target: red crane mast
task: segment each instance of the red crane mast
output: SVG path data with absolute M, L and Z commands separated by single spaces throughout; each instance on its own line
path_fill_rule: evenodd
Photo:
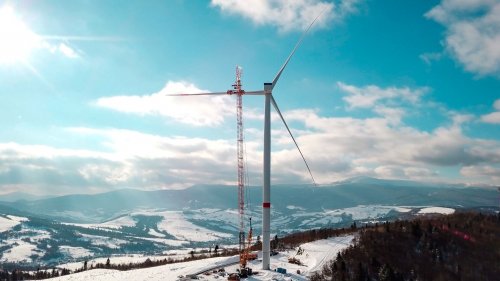
M 237 156 L 238 178 L 238 198 L 239 220 L 239 242 L 240 262 L 240 266 L 243 270 L 246 267 L 248 252 L 245 239 L 244 218 L 245 212 L 245 173 L 244 128 L 243 124 L 242 97 L 245 93 L 245 92 L 242 88 L 241 80 L 242 70 L 238 65 L 236 68 L 236 79 L 234 84 L 232 85 L 233 89 L 226 92 L 230 95 L 236 95 L 237 126 Z M 251 239 L 251 228 L 250 230 L 248 239 Z

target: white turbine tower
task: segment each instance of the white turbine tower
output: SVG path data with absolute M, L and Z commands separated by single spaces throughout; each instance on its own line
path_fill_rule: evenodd
M 302 158 L 315 185 L 314 178 L 307 162 L 287 124 L 272 94 L 272 92 L 285 68 L 300 45 L 305 36 L 319 17 L 322 15 L 320 13 L 304 32 L 294 47 L 292 51 L 280 69 L 271 83 L 264 83 L 265 107 L 264 130 L 263 172 L 263 200 L 262 239 L 262 256 L 262 270 L 270 270 L 270 199 L 270 186 L 271 164 L 271 136 L 270 107 L 271 103 L 283 122 Z
M 311 23 L 303 33 L 286 60 L 274 78 L 271 83 L 264 83 L 264 89 L 255 91 L 245 91 L 240 88 L 236 88 L 225 92 L 198 93 L 190 94 L 173 94 L 168 96 L 199 96 L 204 95 L 208 96 L 217 95 L 237 95 L 239 100 L 244 95 L 265 95 L 265 101 L 264 136 L 263 167 L 263 201 L 262 205 L 263 209 L 262 216 L 262 252 L 263 256 L 262 261 L 262 270 L 270 270 L 270 209 L 271 205 L 270 196 L 271 157 L 271 113 L 270 111 L 271 103 L 280 117 L 300 154 L 305 164 L 314 184 L 316 184 L 309 166 L 293 135 L 290 130 L 272 94 L 272 92 L 285 68 L 296 51 L 302 42 L 304 38 L 314 24 L 321 15 L 320 13 Z

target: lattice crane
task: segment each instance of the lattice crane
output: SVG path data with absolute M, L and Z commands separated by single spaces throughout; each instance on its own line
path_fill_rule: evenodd
M 242 88 L 241 80 L 242 70 L 238 65 L 236 68 L 236 79 L 234 84 L 232 85 L 233 89 L 227 91 L 227 94 L 232 95 L 236 95 L 237 128 L 237 158 L 238 180 L 238 202 L 239 224 L 239 242 L 240 264 L 240 271 L 247 270 L 246 268 L 252 236 L 251 221 L 250 224 L 250 230 L 248 234 L 248 244 L 245 238 L 245 226 L 244 222 L 245 218 L 245 160 L 244 137 L 243 112 L 243 101 L 242 96 L 246 93 Z
M 235 82 L 232 86 L 233 88 L 224 92 L 182 94 L 170 94 L 167 96 L 206 96 L 223 95 L 227 94 L 236 96 L 237 128 L 237 159 L 238 181 L 238 202 L 239 224 L 239 242 L 240 264 L 240 275 L 245 275 L 252 272 L 246 267 L 248 259 L 253 259 L 256 257 L 250 253 L 252 235 L 251 220 L 250 223 L 250 230 L 247 239 L 245 239 L 245 178 L 245 160 L 244 137 L 243 112 L 243 106 L 242 95 L 263 95 L 264 91 L 243 91 L 241 82 L 242 68 L 238 66 L 236 68 L 236 78 Z

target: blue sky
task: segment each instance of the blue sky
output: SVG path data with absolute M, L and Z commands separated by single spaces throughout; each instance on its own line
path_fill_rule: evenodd
M 356 176 L 481 185 L 499 185 L 500 176 L 500 2 L 492 0 L 468 1 L 451 0 L 431 1 L 298 0 L 293 2 L 280 0 L 142 1 L 45 1 L 0 1 L 0 93 L 2 97 L 0 108 L 0 193 L 19 191 L 42 194 L 92 193 L 123 188 L 155 189 L 182 188 L 199 183 L 232 184 L 236 182 L 236 113 L 234 97 L 167 97 L 168 94 L 228 90 L 233 82 L 236 64 L 243 67 L 243 86 L 245 90 L 261 90 L 264 83 L 272 80 L 305 28 L 318 14 L 323 13 L 289 64 L 274 91 L 274 95 L 308 161 L 318 183 L 324 184 Z M 283 125 L 273 114 L 272 183 L 311 183 L 309 176 Z M 249 184 L 260 185 L 262 172 L 263 97 L 245 96 L 244 101 L 245 133 Z

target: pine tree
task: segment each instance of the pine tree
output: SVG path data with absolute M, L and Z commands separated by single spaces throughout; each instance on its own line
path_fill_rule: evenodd
M 270 247 L 271 245 L 271 250 L 276 250 L 278 248 L 279 240 L 277 235 L 276 234 L 273 240 L 272 240 L 270 244 L 271 244 Z
M 394 273 L 392 269 L 388 264 L 385 264 L 380 268 L 379 273 L 379 281 L 391 281 L 395 279 Z

